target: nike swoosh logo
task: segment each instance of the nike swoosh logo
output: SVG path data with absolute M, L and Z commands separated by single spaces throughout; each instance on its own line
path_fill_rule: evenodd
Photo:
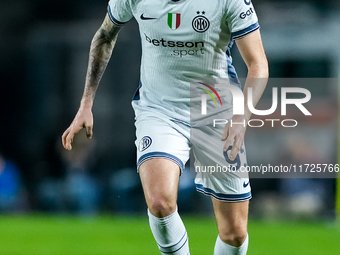
M 156 18 L 144 17 L 144 14 L 143 14 L 139 17 L 143 20 L 149 20 L 158 19 Z
M 249 180 L 246 184 L 244 181 L 243 186 L 245 189 L 249 184 Z

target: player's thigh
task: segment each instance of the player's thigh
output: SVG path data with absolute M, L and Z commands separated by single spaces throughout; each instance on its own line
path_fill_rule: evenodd
M 212 198 L 212 201 L 220 238 L 226 242 L 230 242 L 231 245 L 237 246 L 241 245 L 246 237 L 247 233 L 248 214 L 249 208 L 249 201 L 237 202 L 226 202 L 222 201 Z
M 246 229 L 248 220 L 249 201 L 237 202 L 226 202 L 222 201 L 212 198 L 212 201 L 215 215 L 219 230 L 220 229 L 226 231 L 229 229 L 231 231 L 237 228 L 242 228 L 242 230 Z
M 144 162 L 139 168 L 139 173 L 140 177 L 143 187 L 145 195 L 147 199 L 152 199 L 158 197 L 164 197 L 165 199 L 172 198 L 176 199 L 179 179 L 180 173 L 180 169 L 177 164 L 170 160 L 166 159 L 159 158 L 155 158 Z
M 152 212 L 152 210 L 172 209 L 174 208 L 164 208 L 162 207 L 176 206 L 178 186 L 179 182 L 180 170 L 179 166 L 171 160 L 160 158 L 155 158 L 146 161 L 139 166 L 139 172 L 145 196 L 149 208 Z

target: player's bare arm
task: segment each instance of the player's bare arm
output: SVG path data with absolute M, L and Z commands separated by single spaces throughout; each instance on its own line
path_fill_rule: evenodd
M 62 136 L 62 142 L 65 149 L 69 150 L 73 149 L 71 145 L 74 135 L 79 132 L 82 128 L 86 128 L 86 133 L 88 138 L 92 138 L 93 121 L 92 108 L 93 102 L 97 88 L 106 68 L 111 56 L 120 28 L 113 23 L 107 14 L 100 28 L 95 34 L 91 43 L 88 66 L 84 91 L 81 101 L 79 109 L 72 123 Z
M 242 57 L 246 64 L 248 69 L 247 79 L 244 88 L 244 98 L 248 98 L 248 88 L 252 88 L 253 107 L 255 107 L 262 95 L 267 83 L 268 73 L 268 65 L 259 30 L 257 30 L 240 39 L 236 40 L 236 44 L 240 52 Z M 247 124 L 246 125 L 238 124 L 230 126 L 229 122 L 225 127 L 223 136 L 221 140 L 226 141 L 224 148 L 225 151 L 234 141 L 233 147 L 230 153 L 229 158 L 234 161 L 240 149 L 243 142 Z M 235 115 L 232 119 L 233 123 L 246 123 L 249 121 L 252 114 L 248 108 L 247 100 L 245 100 L 245 115 Z

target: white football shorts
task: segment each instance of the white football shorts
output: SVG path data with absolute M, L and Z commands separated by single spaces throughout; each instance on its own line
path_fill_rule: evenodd
M 215 128 L 212 124 L 205 126 L 191 128 L 186 124 L 180 121 L 171 119 L 167 116 L 153 110 L 139 109 L 137 111 L 138 106 L 133 105 L 137 113 L 135 125 L 136 126 L 137 170 L 143 162 L 153 158 L 164 158 L 174 162 L 183 170 L 189 158 L 191 147 L 195 158 L 194 171 L 196 175 L 195 178 L 196 190 L 222 201 L 229 202 L 239 202 L 251 199 L 251 190 L 247 173 L 236 173 L 241 166 L 246 166 L 246 153 L 243 145 L 236 159 L 232 162 L 223 151 L 223 147 L 225 142 L 221 141 L 224 125 Z M 230 152 L 231 145 L 227 152 Z

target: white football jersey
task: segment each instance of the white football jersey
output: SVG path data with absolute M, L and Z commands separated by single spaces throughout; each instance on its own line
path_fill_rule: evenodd
M 149 108 L 186 123 L 190 122 L 190 80 L 215 80 L 233 78 L 238 79 L 233 66 L 230 51 L 234 39 L 239 39 L 259 28 L 257 17 L 251 0 L 133 0 L 109 0 L 108 12 L 112 22 L 119 26 L 123 26 L 127 22 L 134 17 L 138 21 L 142 45 L 141 75 L 139 89 L 136 93 L 133 104 L 137 115 L 139 109 Z M 229 102 L 225 102 L 224 109 L 231 108 L 232 98 Z M 214 83 L 209 85 L 214 87 Z

